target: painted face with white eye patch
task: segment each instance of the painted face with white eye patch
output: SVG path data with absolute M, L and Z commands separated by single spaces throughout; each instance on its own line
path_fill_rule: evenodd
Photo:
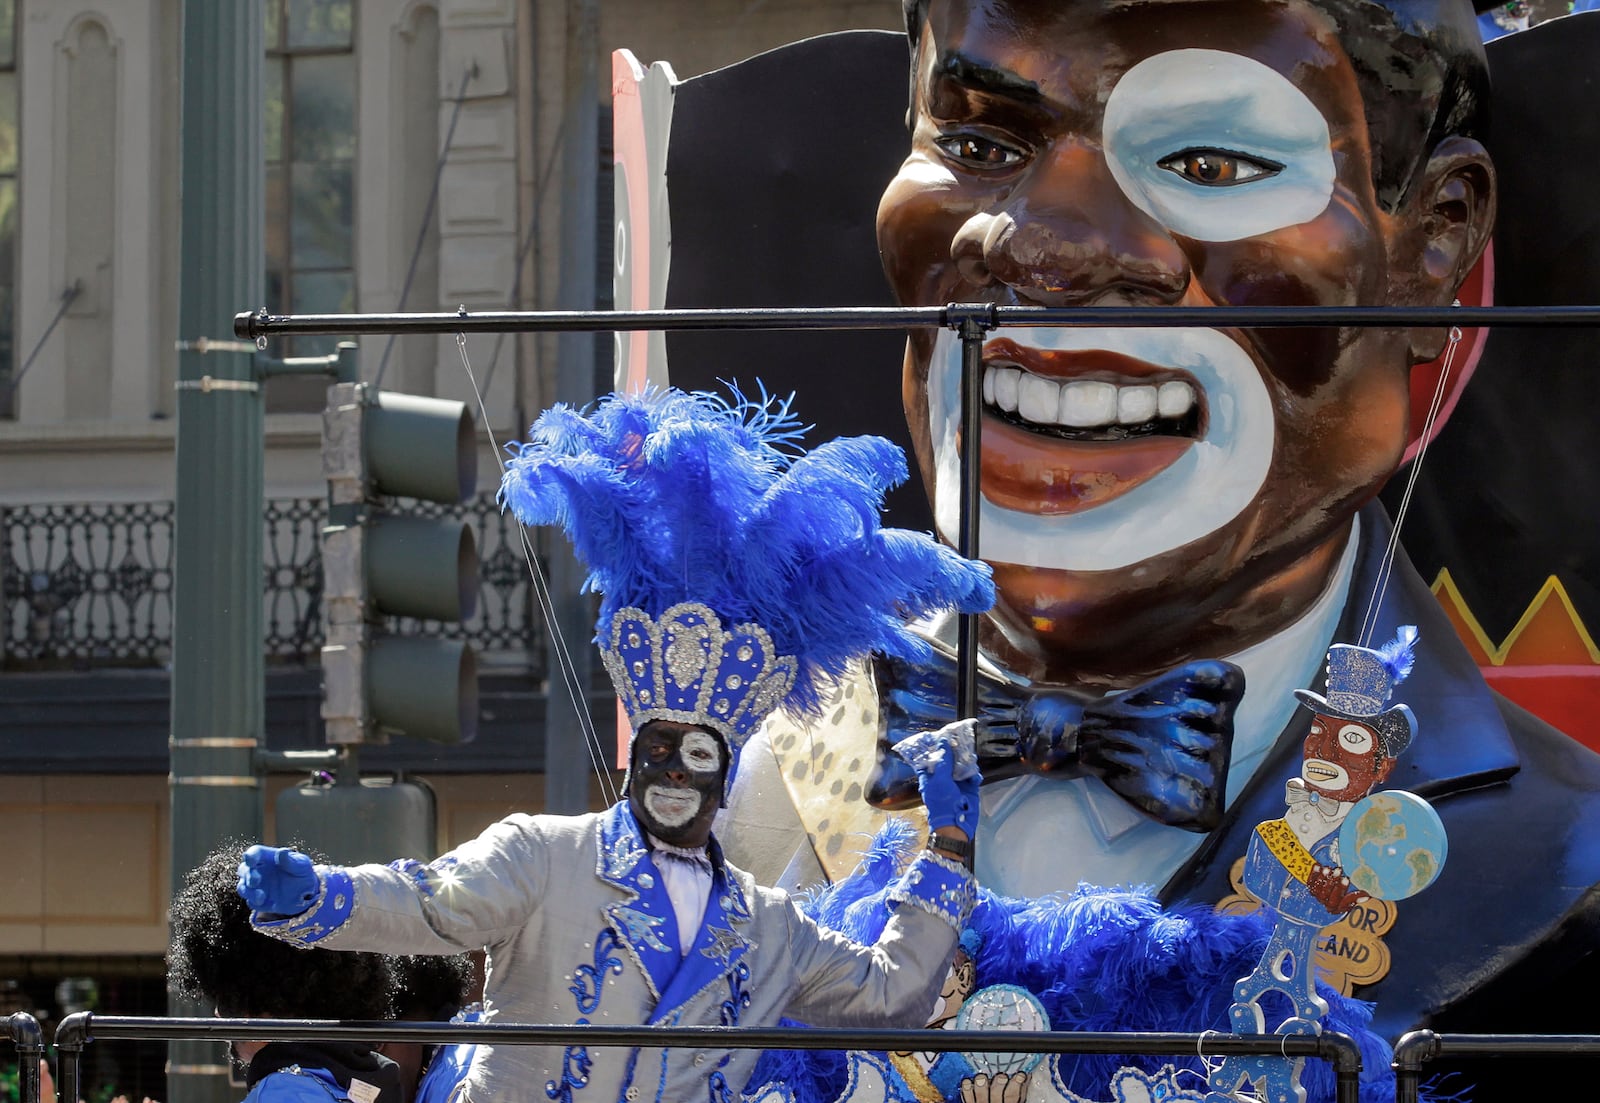
M 1396 760 L 1385 756 L 1372 728 L 1358 721 L 1320 714 L 1314 715 L 1312 725 L 1304 744 L 1301 776 L 1309 788 L 1328 798 L 1345 802 L 1358 800 L 1387 778 Z
M 879 203 L 878 237 L 890 282 L 901 302 L 1064 306 L 1345 305 L 1401 301 L 1390 272 L 1422 264 L 1417 211 L 1384 212 L 1376 199 L 1365 109 L 1354 71 L 1327 16 L 1302 0 L 1159 0 L 1138 4 L 1042 4 L 1011 0 L 932 0 L 916 57 L 911 154 Z M 1197 654 L 1230 654 L 1283 628 L 1320 595 L 1348 536 L 1352 514 L 1392 473 L 1406 441 L 1410 350 L 1402 332 L 1374 330 L 1038 329 L 1000 328 L 985 342 L 979 555 L 995 565 L 1000 600 L 983 630 L 985 647 L 1012 670 L 1046 681 L 1125 683 Z M 945 332 L 912 336 L 904 388 L 909 426 L 941 536 L 954 541 L 958 520 L 960 342 Z
M 659 719 L 645 724 L 635 736 L 629 783 L 629 797 L 634 814 L 647 831 L 670 845 L 694 848 L 705 845 L 722 798 L 727 758 L 721 739 L 701 728 Z

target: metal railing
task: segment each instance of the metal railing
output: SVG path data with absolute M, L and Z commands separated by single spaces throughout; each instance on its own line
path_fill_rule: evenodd
M 35 670 L 166 666 L 171 655 L 174 534 L 174 505 L 171 501 L 104 504 L 48 504 L 0 506 L 0 666 Z M 477 615 L 466 625 L 403 621 L 400 628 L 410 634 L 445 634 L 466 638 L 481 653 L 522 654 L 531 670 L 543 671 L 545 632 L 535 604 L 517 522 L 486 494 L 458 507 L 412 502 L 410 511 L 427 516 L 451 515 L 471 521 L 479 551 L 480 589 Z M 322 644 L 320 532 L 326 521 L 326 501 L 319 497 L 268 499 L 263 510 L 263 645 L 269 663 L 314 664 Z
M 40 1103 L 41 1084 L 40 1079 L 40 1062 L 44 1053 L 42 1032 L 39 1024 L 33 1016 L 22 1011 L 0 1020 L 4 1025 L 4 1034 L 13 1044 L 17 1055 L 18 1067 L 18 1103 Z
M 1600 326 L 1600 305 L 1585 305 L 1410 308 L 1387 306 L 1298 307 L 1280 306 L 1228 307 L 1031 307 L 976 303 L 926 307 L 870 307 L 671 309 L 627 311 L 477 311 L 398 313 L 273 315 L 264 310 L 236 314 L 233 332 L 241 338 L 258 339 L 281 335 L 352 335 L 436 333 L 796 330 L 887 330 L 917 328 L 958 328 L 965 317 L 975 317 L 986 329 L 1011 326 L 1277 328 L 1326 327 L 1384 328 L 1405 326 L 1570 328 Z
M 1359 1047 L 1349 1036 L 1333 1032 L 1313 1036 L 1237 1035 L 1217 1033 L 883 1030 L 527 1024 L 140 1017 L 77 1012 L 64 1018 L 56 1028 L 59 1098 L 71 1100 L 82 1094 L 81 1061 L 85 1048 L 95 1040 L 169 1041 L 174 1039 L 287 1041 L 408 1042 L 435 1044 L 488 1042 L 497 1045 L 526 1045 L 619 1047 L 816 1050 L 871 1050 L 893 1052 L 1022 1052 L 1048 1054 L 1229 1057 L 1252 1056 L 1309 1057 L 1329 1062 L 1335 1075 L 1335 1103 L 1357 1103 L 1362 1065 Z M 1405 1034 L 1394 1048 L 1395 1103 L 1418 1103 L 1420 1082 L 1430 1062 L 1443 1058 L 1487 1059 L 1550 1056 L 1600 1059 L 1600 1035 L 1441 1034 L 1422 1029 Z M 17 1054 L 19 1103 L 40 1103 L 39 1063 L 45 1052 L 39 1024 L 31 1015 L 20 1012 L 0 1021 Z
M 1404 1034 L 1395 1046 L 1392 1064 L 1396 1075 L 1396 1103 L 1418 1103 L 1421 1083 L 1429 1062 L 1444 1058 L 1494 1059 L 1526 1057 L 1573 1057 L 1600 1060 L 1600 1036 L 1578 1035 L 1438 1034 L 1428 1029 Z M 1530 1076 L 1530 1096 L 1560 1094 L 1563 1086 L 1547 1082 L 1541 1086 Z
M 978 466 L 982 428 L 982 344 L 990 332 L 1010 326 L 1173 328 L 1462 327 L 1483 326 L 1565 328 L 1600 326 L 1600 306 L 1576 305 L 1519 307 L 1271 306 L 1174 307 L 1170 306 L 1063 307 L 1003 306 L 992 303 L 950 303 L 943 306 L 905 307 L 735 308 L 536 311 L 469 311 L 463 306 L 457 312 L 271 315 L 266 308 L 234 315 L 234 335 L 262 343 L 277 335 L 327 335 L 611 332 L 897 330 L 938 328 L 954 331 L 961 343 L 959 503 L 955 549 L 964 557 L 977 558 L 979 481 Z M 962 613 L 957 616 L 956 715 L 966 717 L 976 714 L 978 614 Z
M 1232 1035 L 1210 1031 L 1198 1033 L 1036 1031 L 953 1031 L 924 1029 L 868 1030 L 789 1028 L 620 1026 L 581 1024 L 475 1024 L 105 1016 L 79 1011 L 62 1019 L 54 1034 L 59 1060 L 58 1083 L 60 1099 L 76 1099 L 80 1084 L 79 1063 L 86 1044 L 98 1039 L 154 1040 L 193 1039 L 272 1041 L 307 1040 L 359 1042 L 480 1043 L 522 1045 L 619 1047 L 811 1050 L 1014 1052 L 1068 1054 L 1164 1056 L 1196 1054 L 1202 1057 L 1259 1056 L 1320 1059 L 1331 1064 L 1335 1078 L 1335 1103 L 1359 1103 L 1360 1048 L 1351 1037 L 1334 1031 L 1316 1035 Z

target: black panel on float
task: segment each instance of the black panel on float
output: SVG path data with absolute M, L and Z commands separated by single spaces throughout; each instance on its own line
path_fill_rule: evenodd
M 667 157 L 672 244 L 666 308 L 895 306 L 879 264 L 874 226 L 878 197 L 909 149 L 905 123 L 910 63 L 904 34 L 880 31 L 850 31 L 803 40 L 677 85 Z M 899 397 L 904 332 L 837 331 L 833 332 L 676 332 L 666 335 L 671 382 L 680 388 L 726 390 L 718 382 L 729 381 L 754 394 L 756 379 L 779 393 L 797 392 L 796 408 L 804 421 L 817 427 L 806 439 L 811 446 L 839 435 L 878 434 L 904 446 L 914 470 Z M 890 524 L 922 530 L 931 529 L 931 516 L 915 471 L 889 498 Z
M 1600 630 L 1600 531 L 1594 512 L 1600 497 L 1600 438 L 1595 431 L 1595 398 L 1600 380 L 1600 334 L 1591 328 L 1491 330 L 1474 376 L 1426 457 L 1401 538 L 1421 574 L 1429 583 L 1446 567 L 1492 643 L 1504 641 L 1548 577 L 1557 575 L 1590 633 Z M 1600 304 L 1600 208 L 1589 166 L 1600 160 L 1600 113 L 1591 108 L 1600 90 L 1593 59 L 1600 56 L 1600 13 L 1584 13 L 1498 38 L 1486 46 L 1492 80 L 1490 151 L 1497 169 L 1500 196 L 1494 242 L 1494 301 L 1498 305 Z M 1407 472 L 1401 471 L 1384 494 L 1394 513 Z

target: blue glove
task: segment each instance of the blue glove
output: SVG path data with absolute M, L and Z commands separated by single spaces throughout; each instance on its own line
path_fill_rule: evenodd
M 321 890 L 322 879 L 310 857 L 293 849 L 253 845 L 246 850 L 238 867 L 237 892 L 253 911 L 280 916 L 296 915 L 306 910 L 317 898 Z
M 943 752 L 927 757 L 916 764 L 919 791 L 927 813 L 930 829 L 953 826 L 961 830 L 971 839 L 975 838 L 979 811 L 979 790 L 982 775 L 974 771 L 971 777 L 958 781 L 954 775 L 954 754 L 947 747 Z

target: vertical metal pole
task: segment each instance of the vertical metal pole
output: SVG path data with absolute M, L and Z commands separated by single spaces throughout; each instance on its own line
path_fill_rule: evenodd
M 1419 1084 L 1425 1063 L 1438 1056 L 1441 1049 L 1439 1035 L 1427 1030 L 1409 1031 L 1400 1038 L 1394 1046 L 1391 1066 L 1395 1074 L 1395 1103 L 1417 1103 L 1419 1096 Z
M 15 1045 L 18 1064 L 18 1103 L 40 1103 L 41 1082 L 40 1077 L 40 1063 L 43 1056 L 42 1032 L 36 1019 L 24 1012 L 15 1012 L 5 1021 L 6 1032 Z
M 82 1051 L 89 1037 L 90 1013 L 81 1011 L 69 1014 L 58 1023 L 55 1030 L 54 1041 L 57 1051 L 57 1098 L 70 1101 L 84 1099 L 80 1077 Z
M 957 326 L 962 345 L 962 398 L 958 551 L 964 557 L 977 558 L 979 543 L 979 510 L 981 497 L 982 342 L 988 326 L 978 312 L 992 312 L 992 308 L 967 307 L 960 314 Z M 978 614 L 962 613 L 958 621 L 957 714 L 961 719 L 976 715 L 977 689 Z
M 193 867 L 225 838 L 261 838 L 264 802 L 253 762 L 263 732 L 264 678 L 262 647 L 263 401 L 250 352 L 180 353 L 177 410 L 177 459 L 171 720 L 171 875 L 175 891 Z M 233 313 L 262 304 L 262 0 L 187 0 L 182 17 L 181 203 L 179 340 L 229 338 Z M 167 1100 L 174 1103 L 230 1099 L 227 1061 L 219 1043 L 195 1040 L 170 1045 Z M 209 1011 L 175 999 L 170 1012 L 188 1017 Z
M 561 232 L 561 274 L 558 292 L 560 309 L 594 309 L 596 304 L 596 233 L 598 173 L 598 103 L 599 10 L 597 0 L 568 0 Z M 594 672 L 593 626 L 589 601 L 579 593 L 584 573 L 566 542 L 554 532 L 548 552 L 551 597 L 561 635 L 572 658 L 577 700 L 554 671 L 555 655 L 550 659 L 545 730 L 545 811 L 564 815 L 587 810 L 591 759 L 585 744 L 585 730 L 575 709 L 589 713 L 588 689 Z M 558 343 L 557 400 L 582 405 L 596 397 L 595 335 L 586 332 L 562 333 Z M 611 717 L 600 717 L 600 739 L 604 746 Z

